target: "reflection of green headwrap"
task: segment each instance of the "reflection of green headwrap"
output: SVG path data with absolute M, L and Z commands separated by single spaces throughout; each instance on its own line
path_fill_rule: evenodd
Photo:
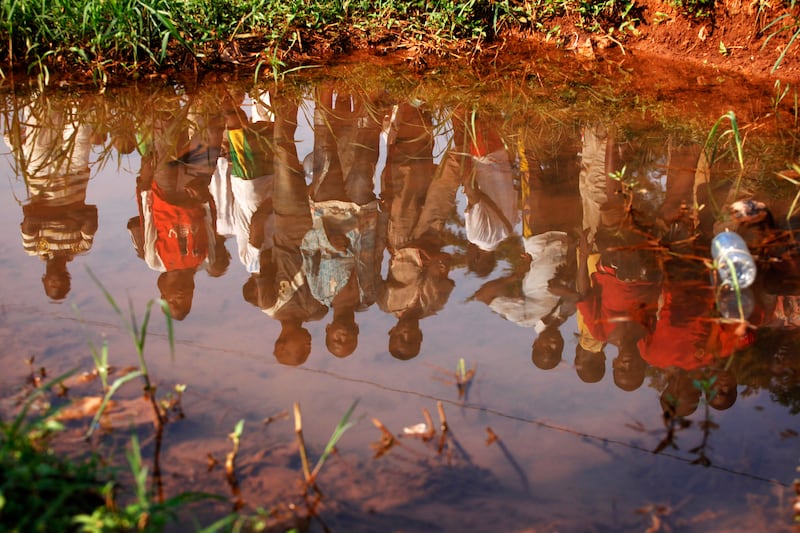
M 243 129 L 239 128 L 238 129 L 228 130 L 228 138 L 230 146 L 230 156 L 232 167 L 232 175 L 244 179 L 251 179 L 254 177 L 251 172 L 255 165 L 252 149 L 245 135 Z
M 238 128 L 226 131 L 230 147 L 231 175 L 241 179 L 250 180 L 272 174 L 272 162 L 266 140 L 262 132 L 251 129 Z

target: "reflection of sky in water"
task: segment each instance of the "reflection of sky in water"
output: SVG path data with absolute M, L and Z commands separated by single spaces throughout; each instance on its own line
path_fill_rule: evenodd
M 780 523 L 783 519 L 776 494 L 787 490 L 767 481 L 791 482 L 797 462 L 797 436 L 781 438 L 781 432 L 798 426 L 785 407 L 772 403 L 767 394 L 741 395 L 732 409 L 710 414 L 719 427 L 711 432 L 708 453 L 714 465 L 708 469 L 688 464 L 695 456 L 687 451 L 701 443 L 702 405 L 691 418 L 694 426 L 678 434 L 678 450 L 669 448 L 657 456 L 651 453 L 665 434 L 657 391 L 646 384 L 634 392 L 621 392 L 610 380 L 615 349 L 606 349 L 606 375 L 600 383 L 583 384 L 573 367 L 577 328 L 574 315 L 561 328 L 565 341 L 562 362 L 553 370 L 541 371 L 531 364 L 531 347 L 536 332 L 506 321 L 469 297 L 485 282 L 459 267 L 450 274 L 457 285 L 443 311 L 422 321 L 423 352 L 408 363 L 392 359 L 387 350 L 387 332 L 396 321 L 374 306 L 356 316 L 360 329 L 358 349 L 348 359 L 336 359 L 326 352 L 323 339 L 330 316 L 306 325 L 314 340 L 308 363 L 295 369 L 278 366 L 271 353 L 280 326 L 241 298 L 246 273 L 235 260 L 221 279 L 198 274 L 192 313 L 175 327 L 178 345 L 174 361 L 166 353 L 162 336 L 148 340 L 151 372 L 164 383 L 188 383 L 185 407 L 194 424 L 186 429 L 188 439 L 226 433 L 238 418 L 247 418 L 254 440 L 260 438 L 259 421 L 300 401 L 307 418 L 307 441 L 322 447 L 336 421 L 356 397 L 361 399 L 358 412 L 367 416 L 340 444 L 341 451 L 356 451 L 369 465 L 369 443 L 379 438 L 368 419 L 375 416 L 395 432 L 421 421 L 422 407 L 436 415 L 436 400 L 444 401 L 450 427 L 474 465 L 487 469 L 504 489 L 494 494 L 477 488 L 460 502 L 449 501 L 440 494 L 429 494 L 421 507 L 444 505 L 470 516 L 477 509 L 497 506 L 508 511 L 495 517 L 505 529 L 516 529 L 522 523 L 561 523 L 564 531 L 581 530 L 586 523 L 611 530 L 635 530 L 640 522 L 635 510 L 650 504 L 670 505 L 686 521 L 713 507 L 730 516 L 747 515 L 756 507 Z M 86 203 L 99 206 L 99 226 L 91 252 L 71 260 L 72 291 L 65 304 L 49 305 L 42 291 L 43 263 L 22 253 L 19 231 L 25 189 L 6 164 L 0 169 L 7 191 L 0 196 L 0 283 L 3 292 L 0 331 L 8 346 L 0 354 L 5 373 L 0 379 L 4 391 L 12 391 L 26 371 L 22 353 L 31 353 L 53 373 L 90 364 L 84 335 L 109 335 L 113 360 L 132 365 L 134 358 L 105 302 L 85 271 L 88 266 L 123 303 L 129 298 L 140 312 L 147 300 L 158 296 L 156 276 L 136 257 L 126 231 L 126 220 L 136 214 L 135 179 L 140 163 L 135 154 L 111 159 L 91 174 Z M 467 405 L 459 405 L 451 375 L 462 356 L 469 367 L 477 363 L 477 378 L 470 390 Z M 301 161 L 312 149 L 313 102 L 306 100 L 299 112 L 297 153 Z M 492 428 L 512 455 L 513 461 L 485 442 L 487 426 Z M 268 430 L 270 437 L 292 441 L 289 427 Z M 74 304 L 90 324 L 86 329 L 75 319 Z M 444 133 L 436 138 L 437 151 L 443 152 L 448 139 Z M 715 526 L 702 521 L 686 529 L 715 530 Z M 384 137 L 376 176 L 380 175 L 386 152 Z M 445 475 L 435 468 L 417 472 L 419 476 Z M 459 193 L 456 206 L 462 214 L 466 199 Z M 383 458 L 396 468 L 417 468 Z M 419 448 L 426 457 L 436 457 L 430 449 Z M 163 333 L 163 326 L 154 322 L 155 331 Z

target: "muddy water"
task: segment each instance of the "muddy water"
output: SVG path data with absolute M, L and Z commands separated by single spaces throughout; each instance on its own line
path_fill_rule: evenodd
M 792 112 L 770 113 L 770 101 L 754 94 L 731 106 L 748 136 L 744 145 L 746 173 L 739 169 L 730 120 L 716 130 L 723 138 L 702 149 L 718 115 L 709 113 L 724 95 L 702 91 L 709 103 L 676 101 L 675 108 L 696 110 L 676 115 L 663 95 L 602 96 L 602 89 L 547 82 L 525 73 L 497 90 L 422 82 L 382 71 L 362 80 L 332 69 L 329 79 L 300 79 L 279 87 L 237 83 L 144 86 L 91 94 L 6 92 L 3 111 L 5 193 L 0 195 L 2 306 L 2 393 L 7 411 L 34 365 L 53 376 L 72 369 L 92 371 L 89 343 L 109 342 L 109 363 L 118 368 L 138 365 L 131 341 L 94 275 L 128 314 L 128 302 L 140 321 L 149 300 L 166 298 L 175 318 L 175 352 L 171 355 L 165 322 L 154 312 L 144 354 L 161 399 L 184 383 L 183 418 L 172 417 L 158 443 L 136 385 L 125 385 L 92 446 L 117 460 L 135 430 L 152 469 L 159 466 L 165 496 L 189 489 L 216 492 L 231 501 L 194 509 L 205 521 L 225 515 L 238 498 L 246 514 L 273 508 L 279 528 L 309 516 L 301 495 L 302 472 L 291 414 L 294 403 L 301 405 L 305 441 L 313 463 L 342 415 L 357 400 L 351 427 L 317 476 L 323 496 L 307 526 L 313 530 L 377 531 L 534 530 L 540 531 L 787 530 L 791 527 L 799 410 L 794 250 L 783 228 L 795 189 L 775 176 L 793 156 Z M 760 268 L 756 283 L 743 294 L 743 309 L 715 304 L 721 289 L 708 262 L 710 238 L 725 226 L 747 237 Z M 232 445 L 227 435 L 244 419 L 234 489 L 222 465 Z M 75 415 L 64 447 L 77 448 L 90 420 Z M 100 384 L 74 382 L 68 397 L 98 396 Z M 376 419 L 396 437 L 395 445 L 382 449 Z M 728 207 L 742 197 L 765 201 L 747 206 L 736 217 Z M 428 414 L 432 439 L 411 435 Z

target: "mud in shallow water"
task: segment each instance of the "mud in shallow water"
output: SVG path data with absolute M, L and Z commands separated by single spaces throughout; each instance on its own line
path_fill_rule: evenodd
M 186 384 L 178 412 L 170 409 L 159 439 L 137 381 L 124 386 L 91 441 L 96 450 L 120 460 L 134 430 L 166 497 L 186 489 L 219 493 L 228 501 L 195 510 L 202 518 L 220 517 L 239 504 L 243 513 L 272 508 L 276 526 L 361 530 L 639 530 L 650 527 L 703 531 L 742 529 L 789 530 L 797 441 L 796 272 L 791 217 L 796 189 L 786 161 L 793 161 L 796 129 L 791 101 L 736 79 L 684 71 L 663 84 L 620 61 L 567 74 L 555 64 L 532 61 L 520 71 L 482 73 L 479 84 L 443 73 L 422 81 L 399 71 L 344 65 L 313 78 L 292 78 L 278 88 L 238 81 L 202 86 L 140 86 L 102 94 L 6 93 L 3 124 L 8 188 L 1 211 L 3 372 L 4 413 L 10 412 L 29 371 L 27 356 L 53 376 L 70 369 L 93 370 L 88 342 L 108 341 L 112 380 L 139 363 L 126 331 L 87 269 L 101 281 L 126 314 L 128 299 L 139 318 L 151 298 L 165 298 L 175 320 L 175 352 L 171 355 L 165 324 L 155 307 L 144 353 L 157 398 L 176 408 L 177 384 Z M 710 261 L 709 238 L 724 227 L 740 231 L 759 264 L 757 283 L 738 297 L 747 305 L 721 307 Z M 340 418 L 357 398 L 356 425 L 347 431 L 315 479 L 323 497 L 308 503 L 302 496 L 302 468 L 292 415 L 295 402 L 302 407 L 303 434 L 313 467 Z M 74 450 L 90 419 L 76 415 L 60 448 Z M 100 395 L 98 379 L 72 384 L 68 399 Z M 245 421 L 232 471 L 224 466 L 234 443 L 229 436 L 239 420 Z M 739 199 L 754 199 L 751 212 L 729 209 Z M 309 505 L 319 514 L 308 523 Z

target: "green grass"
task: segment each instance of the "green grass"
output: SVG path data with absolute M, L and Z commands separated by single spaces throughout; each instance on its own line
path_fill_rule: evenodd
M 107 81 L 110 75 L 134 75 L 144 68 L 213 66 L 225 53 L 245 60 L 255 58 L 253 63 L 279 65 L 292 53 L 346 52 L 357 46 L 376 45 L 413 50 L 419 53 L 471 53 L 507 30 L 553 32 L 546 22 L 556 16 L 577 15 L 580 26 L 607 32 L 636 23 L 634 1 L 538 0 L 531 2 L 508 0 L 380 0 L 376 2 L 360 0 L 139 0 L 0 0 L 0 51 L 0 61 L 14 68 L 27 68 L 35 73 L 48 75 L 51 69 L 79 68 L 101 81 Z
M 102 495 L 107 483 L 107 476 L 96 457 L 71 460 L 63 458 L 53 452 L 49 445 L 51 436 L 63 428 L 54 416 L 58 410 L 54 408 L 46 409 L 43 414 L 29 415 L 35 402 L 42 399 L 49 390 L 68 377 L 63 376 L 32 392 L 20 413 L 10 422 L 0 420 L 0 522 L 6 530 L 23 532 L 58 531 L 67 531 L 72 529 L 71 519 L 79 513 L 90 511 L 104 503 Z

